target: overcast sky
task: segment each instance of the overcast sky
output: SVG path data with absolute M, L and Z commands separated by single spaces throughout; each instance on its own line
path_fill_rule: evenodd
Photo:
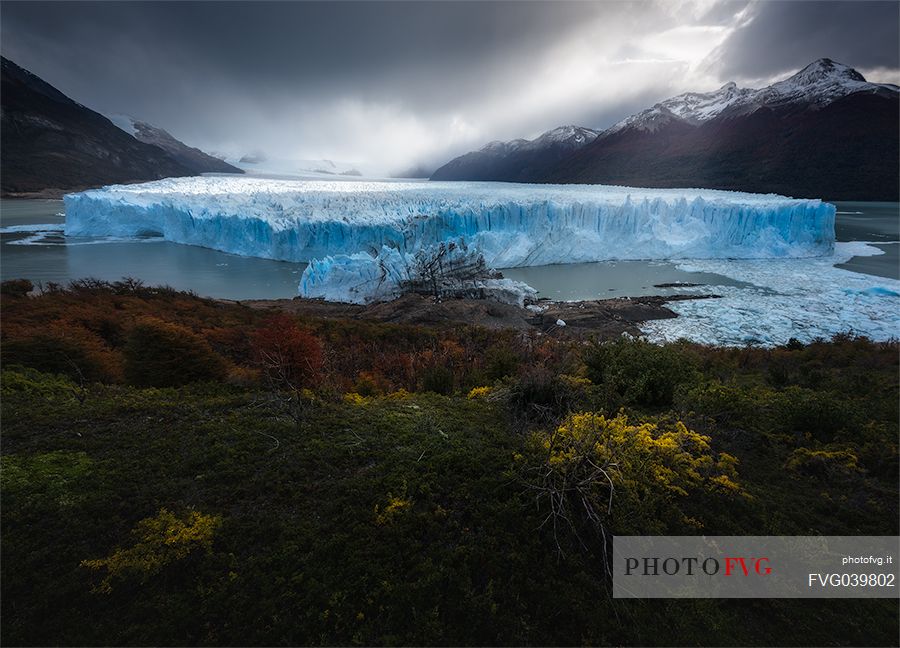
M 871 81 L 900 83 L 898 26 L 900 6 L 897 2 L 827 2 L 672 0 L 653 2 L 328 2 L 179 2 L 4 2 L 0 6 L 0 47 L 5 55 L 81 103 L 106 114 L 127 114 L 162 127 L 189 144 L 232 155 L 260 150 L 275 158 L 325 158 L 356 163 L 371 171 L 392 171 L 418 163 L 433 166 L 494 139 L 530 138 L 554 126 L 571 123 L 602 129 L 655 102 L 689 90 L 707 91 L 732 80 L 755 88 L 783 77 L 818 58 L 828 57 L 857 68 Z

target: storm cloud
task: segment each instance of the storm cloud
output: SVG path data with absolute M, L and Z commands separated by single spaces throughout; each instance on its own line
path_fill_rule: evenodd
M 793 71 L 824 55 L 892 80 L 897 74 L 897 3 L 841 2 L 813 3 L 686 0 L 678 2 L 329 2 L 202 2 L 2 3 L 2 53 L 82 103 L 107 114 L 126 114 L 162 126 L 191 145 L 232 155 L 261 150 L 276 157 L 345 159 L 382 173 L 418 163 L 433 165 L 493 139 L 529 138 L 564 122 L 602 128 L 656 101 L 687 90 L 708 90 L 732 79 L 763 80 Z
M 721 77 L 747 80 L 775 78 L 802 67 L 814 59 L 826 57 L 843 62 L 880 78 L 869 80 L 898 82 L 896 72 L 900 65 L 900 3 L 888 1 L 864 1 L 850 2 L 816 1 L 792 2 L 759 2 L 749 8 L 743 25 L 732 32 L 709 62 Z

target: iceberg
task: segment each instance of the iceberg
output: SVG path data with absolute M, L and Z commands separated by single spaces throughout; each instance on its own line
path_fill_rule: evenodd
M 482 254 L 488 266 L 496 268 L 631 259 L 790 258 L 828 255 L 833 250 L 835 207 L 817 200 L 798 200 L 780 196 L 697 189 L 649 189 L 595 185 L 545 185 L 486 182 L 444 182 L 281 180 L 226 175 L 166 179 L 142 184 L 113 186 L 65 195 L 66 236 L 132 237 L 154 235 L 172 242 L 202 246 L 240 255 L 309 263 L 300 285 L 300 295 L 357 301 L 387 297 L 394 289 L 380 280 L 386 263 L 397 271 L 400 259 L 448 241 L 461 240 Z

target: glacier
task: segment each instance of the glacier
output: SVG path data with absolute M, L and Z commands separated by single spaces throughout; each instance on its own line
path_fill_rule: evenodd
M 352 301 L 386 298 L 382 288 L 371 283 L 389 256 L 398 268 L 397 259 L 446 241 L 461 240 L 481 253 L 490 267 L 498 268 L 627 259 L 763 258 L 822 256 L 833 251 L 835 207 L 819 200 L 700 189 L 650 189 L 594 185 L 544 185 L 485 182 L 422 182 L 294 180 L 227 176 L 204 176 L 166 179 L 142 184 L 112 186 L 65 195 L 65 236 L 120 237 L 159 236 L 173 242 L 207 247 L 240 255 L 309 263 L 300 285 L 300 294 Z
M 674 258 L 749 258 L 815 256 L 830 253 L 834 240 L 834 207 L 818 200 L 797 200 L 779 196 L 696 189 L 678 190 L 586 185 L 541 185 L 483 182 L 382 182 L 275 180 L 258 178 L 205 176 L 167 179 L 142 184 L 113 186 L 65 195 L 66 236 L 129 236 L 158 235 L 174 242 L 208 247 L 236 254 L 304 263 L 333 254 L 377 253 L 384 245 L 407 252 L 461 236 L 483 253 L 488 264 L 498 268 L 621 259 Z

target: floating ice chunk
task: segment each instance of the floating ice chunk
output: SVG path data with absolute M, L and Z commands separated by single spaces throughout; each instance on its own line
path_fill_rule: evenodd
M 65 196 L 67 236 L 133 236 L 158 234 L 173 242 L 198 245 L 242 255 L 293 261 L 310 261 L 335 255 L 376 254 L 386 245 L 408 254 L 444 241 L 462 238 L 480 251 L 492 268 L 628 259 L 805 257 L 831 253 L 834 239 L 834 207 L 818 200 L 794 200 L 780 196 L 694 189 L 646 189 L 592 185 L 532 185 L 468 182 L 370 182 L 275 180 L 234 176 L 173 178 L 143 184 L 112 186 Z
M 749 343 L 771 346 L 786 343 L 791 337 L 806 342 L 850 331 L 879 341 L 900 337 L 900 281 L 878 277 L 879 286 L 872 287 L 873 277 L 834 267 L 854 257 L 882 254 L 877 248 L 858 242 L 838 242 L 833 255 L 812 259 L 748 260 L 716 260 L 694 261 L 677 266 L 682 270 L 718 273 L 752 285 L 702 287 L 689 290 L 698 294 L 713 292 L 722 298 L 671 302 L 667 306 L 679 314 L 677 318 L 647 322 L 640 327 L 653 341 L 671 341 L 684 338 L 703 343 L 739 346 Z

